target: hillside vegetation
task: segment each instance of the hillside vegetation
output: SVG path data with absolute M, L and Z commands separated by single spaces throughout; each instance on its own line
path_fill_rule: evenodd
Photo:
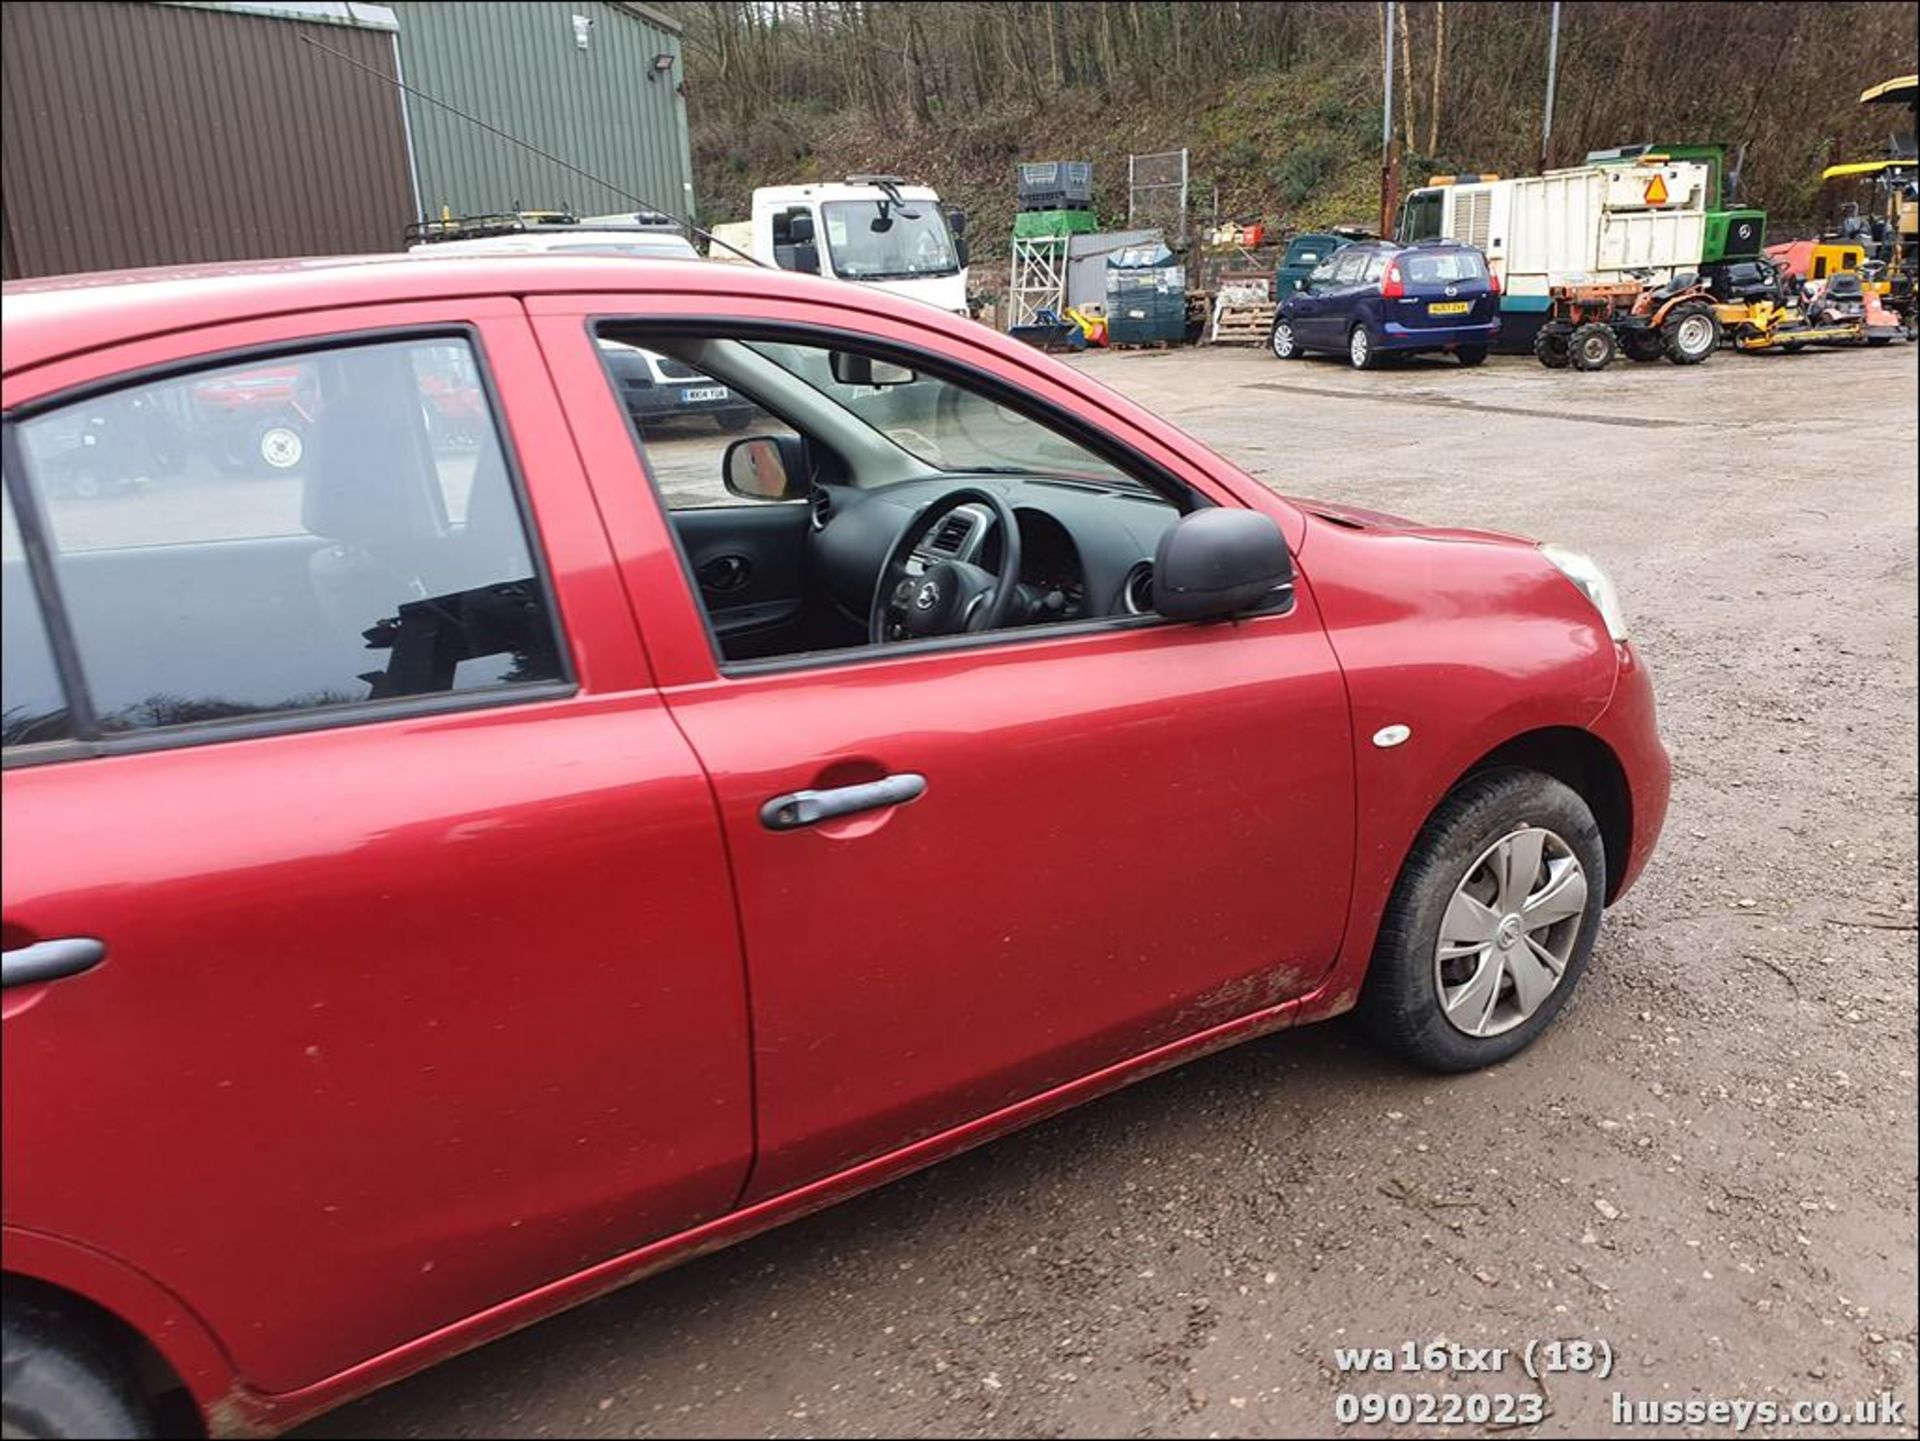
M 663 5 L 686 25 L 687 86 L 700 214 L 710 220 L 744 217 L 753 187 L 884 171 L 931 184 L 973 216 L 976 254 L 1001 255 L 1015 205 L 1013 168 L 1020 160 L 1091 159 L 1103 221 L 1125 221 L 1127 154 L 1189 148 L 1194 221 L 1243 221 L 1294 227 L 1378 218 L 1383 6 L 1373 3 L 1184 3 L 1150 0 L 687 0 Z M 1786 0 L 1679 4 L 1576 0 L 1563 6 L 1552 164 L 1574 162 L 1590 148 L 1651 140 L 1744 144 L 1740 202 L 1769 209 L 1776 231 L 1810 219 L 1822 166 L 1876 152 L 1907 113 L 1855 103 L 1862 88 L 1916 68 L 1913 4 Z M 1397 7 L 1395 120 L 1409 182 L 1454 170 L 1538 172 L 1549 6 L 1536 0 L 1417 0 Z

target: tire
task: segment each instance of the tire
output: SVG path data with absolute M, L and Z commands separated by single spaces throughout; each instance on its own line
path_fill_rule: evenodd
M 1459 363 L 1465 367 L 1476 367 L 1484 363 L 1489 353 L 1487 346 L 1461 346 L 1455 352 Z
M 1353 370 L 1370 370 L 1378 368 L 1380 361 L 1379 353 L 1372 344 L 1371 337 L 1364 325 L 1355 325 L 1348 336 L 1348 361 Z
M 1621 348 L 1629 360 L 1638 363 L 1646 363 L 1660 361 L 1665 356 L 1665 345 L 1659 333 L 1642 328 L 1625 330 L 1621 336 Z
M 1269 337 L 1269 351 L 1276 359 L 1283 360 L 1299 359 L 1303 352 L 1297 338 L 1297 333 L 1292 322 L 1277 318 Z
M 1618 352 L 1618 344 L 1612 327 L 1604 322 L 1588 322 L 1576 328 L 1568 341 L 1568 355 L 1572 368 L 1582 371 L 1599 371 L 1611 364 Z
M 1876 348 L 1886 346 L 1892 342 L 1893 336 L 1868 336 L 1865 343 L 1870 347 Z
M 1568 337 L 1560 332 L 1544 328 L 1535 337 L 1533 348 L 1535 357 L 1544 366 L 1550 369 L 1563 369 L 1569 366 Z
M 1599 931 L 1606 887 L 1604 846 L 1591 810 L 1579 795 L 1560 781 L 1532 770 L 1504 769 L 1471 776 L 1442 801 L 1419 834 L 1396 883 L 1381 925 L 1357 1010 L 1359 1021 L 1378 1042 L 1418 1066 L 1447 1073 L 1475 1069 L 1509 1058 L 1532 1042 L 1565 1006 L 1585 969 Z M 1512 957 L 1524 957 L 1534 983 L 1552 976 L 1524 936 L 1510 952 L 1499 937 L 1514 929 L 1505 918 L 1495 923 L 1481 958 L 1461 956 L 1441 961 L 1443 922 L 1451 926 L 1457 891 L 1483 888 L 1494 875 L 1482 862 L 1511 841 L 1524 847 L 1541 832 L 1541 856 L 1547 863 L 1531 889 L 1536 899 L 1579 907 L 1536 934 L 1561 964 L 1558 978 L 1524 1010 Z M 1475 1034 L 1449 1017 L 1443 986 L 1448 986 L 1469 1020 L 1485 988 L 1452 979 L 1479 976 L 1481 966 L 1491 968 L 1492 998 L 1484 1034 Z M 1585 894 L 1553 889 L 1565 883 L 1565 860 L 1576 861 Z
M 148 1438 L 157 1434 L 152 1409 L 137 1386 L 126 1360 L 92 1332 L 63 1320 L 56 1311 L 28 1298 L 9 1296 L 0 1325 L 4 1386 L 0 1390 L 0 1420 L 7 1438 Z
M 721 431 L 727 433 L 737 433 L 745 430 L 753 423 L 753 413 L 748 410 L 724 411 L 716 416 L 716 423 Z
M 1673 363 L 1679 365 L 1697 364 L 1708 359 L 1719 346 L 1721 338 L 1721 324 L 1710 306 L 1699 303 L 1689 303 L 1678 306 L 1670 312 L 1660 331 L 1667 357 Z

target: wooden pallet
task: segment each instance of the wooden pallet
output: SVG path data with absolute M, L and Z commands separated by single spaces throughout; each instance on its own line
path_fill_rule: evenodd
M 1268 303 L 1223 307 L 1215 317 L 1210 339 L 1217 344 L 1265 344 L 1272 329 L 1276 306 Z

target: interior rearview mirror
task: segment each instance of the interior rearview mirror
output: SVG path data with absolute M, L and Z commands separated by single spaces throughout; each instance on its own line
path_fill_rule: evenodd
M 1286 541 L 1276 521 L 1259 511 L 1215 506 L 1186 514 L 1162 534 L 1155 555 L 1152 585 L 1154 610 L 1167 618 L 1181 620 L 1222 618 L 1268 608 L 1284 599 L 1293 584 L 1293 569 Z
M 796 478 L 790 472 L 786 456 L 777 440 L 771 437 L 747 437 L 733 442 L 724 454 L 723 479 L 727 491 L 745 498 L 759 500 L 782 500 L 796 497 L 804 489 L 804 478 Z
M 829 358 L 832 377 L 840 384 L 859 387 L 882 387 L 909 384 L 917 379 L 913 369 L 853 352 L 832 351 Z

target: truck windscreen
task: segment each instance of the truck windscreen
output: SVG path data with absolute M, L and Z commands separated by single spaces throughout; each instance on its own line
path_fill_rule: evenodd
M 913 201 L 914 219 L 889 206 L 883 222 L 880 206 L 871 200 L 826 202 L 821 208 L 832 269 L 840 278 L 861 281 L 881 281 L 952 275 L 959 271 L 955 249 L 944 217 L 935 202 Z M 876 222 L 884 223 L 884 229 L 874 229 Z

